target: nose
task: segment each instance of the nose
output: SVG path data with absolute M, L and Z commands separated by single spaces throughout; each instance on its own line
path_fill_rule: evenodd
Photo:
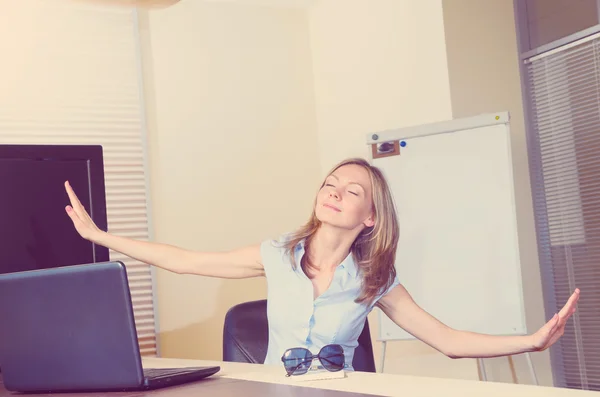
M 337 191 L 333 190 L 335 191 L 330 191 L 329 196 L 331 198 L 333 198 L 337 200 L 339 199 L 339 195 L 338 195 Z

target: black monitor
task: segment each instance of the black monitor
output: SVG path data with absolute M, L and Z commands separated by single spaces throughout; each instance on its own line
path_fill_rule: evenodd
M 110 260 L 108 248 L 93 244 L 80 237 L 65 210 L 65 206 L 70 203 L 64 187 L 64 182 L 68 180 L 91 217 L 100 229 L 107 230 L 107 217 L 102 146 L 96 145 L 0 145 L 0 273 L 4 273 L 106 261 Z

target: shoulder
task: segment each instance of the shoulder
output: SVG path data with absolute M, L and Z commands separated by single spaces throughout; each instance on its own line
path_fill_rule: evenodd
M 290 240 L 290 234 L 284 234 L 276 238 L 270 238 L 263 241 L 260 245 L 260 249 L 261 259 L 266 273 L 272 272 L 280 268 L 291 268 L 290 253 L 295 254 L 296 249 L 294 248 L 291 252 L 288 248 L 288 244 Z
M 287 250 L 287 245 L 290 239 L 289 234 L 284 234 L 275 238 L 269 238 L 262 241 L 260 245 L 261 253 L 267 256 L 272 255 L 283 255 Z
M 373 302 L 372 306 L 378 305 L 382 299 L 389 295 L 398 285 L 402 285 L 399 278 L 397 274 L 393 279 L 393 280 L 390 286 L 386 288 L 383 292 L 379 294 Z

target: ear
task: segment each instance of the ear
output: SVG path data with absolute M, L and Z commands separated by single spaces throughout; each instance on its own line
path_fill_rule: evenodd
M 375 219 L 372 213 L 364 222 L 364 225 L 367 227 L 373 227 L 375 223 Z

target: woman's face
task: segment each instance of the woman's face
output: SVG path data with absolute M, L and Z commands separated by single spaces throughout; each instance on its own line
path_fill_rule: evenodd
M 372 188 L 369 173 L 361 166 L 353 164 L 348 164 L 339 168 L 327 177 L 323 186 L 318 193 L 315 211 L 317 217 L 321 222 L 337 227 L 352 230 L 365 227 L 371 227 L 374 223 L 372 211 Z

